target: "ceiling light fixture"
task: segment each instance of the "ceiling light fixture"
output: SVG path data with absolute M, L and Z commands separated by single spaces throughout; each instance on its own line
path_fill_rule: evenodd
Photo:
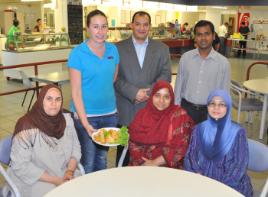
M 39 2 L 43 0 L 41 0 L 20 0 L 23 2 Z
M 219 9 L 227 9 L 227 7 L 223 6 L 213 6 L 210 8 Z

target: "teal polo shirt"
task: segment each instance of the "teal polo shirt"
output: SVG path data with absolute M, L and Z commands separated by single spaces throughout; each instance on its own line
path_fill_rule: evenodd
M 116 111 L 116 101 L 114 87 L 114 76 L 116 69 L 116 65 L 119 64 L 119 55 L 117 49 L 115 45 L 107 42 L 105 42 L 105 51 L 104 55 L 101 59 L 92 52 L 87 45 L 88 39 L 72 50 L 69 56 L 67 66 L 70 68 L 77 70 L 81 73 L 81 80 L 82 98 L 86 114 L 91 116 L 107 114 Z M 75 107 L 73 101 L 71 101 L 71 111 L 76 112 Z

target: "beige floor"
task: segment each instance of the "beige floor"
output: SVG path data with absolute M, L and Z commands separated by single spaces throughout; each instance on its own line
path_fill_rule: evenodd
M 30 99 L 31 91 L 27 97 L 24 107 L 21 107 L 21 103 L 24 93 L 19 93 L 11 95 L 5 96 L 0 96 L 0 139 L 12 133 L 14 129 L 15 124 L 18 118 L 22 116 L 27 110 L 27 107 Z M 244 81 L 246 77 L 246 70 L 249 65 L 257 60 L 238 59 L 236 58 L 230 58 L 231 66 L 231 78 L 240 82 Z M 3 92 L 11 90 L 15 90 L 23 87 L 21 83 L 13 80 L 7 81 L 3 75 L 3 71 L 0 71 L 0 92 Z M 243 124 L 247 130 L 247 134 L 249 138 L 258 139 L 258 134 L 260 122 L 260 113 L 256 113 L 254 116 L 253 124 Z M 261 188 L 265 178 L 268 177 L 268 172 L 262 173 L 257 173 L 249 172 L 253 183 L 255 188 Z M 256 66 L 252 73 L 251 78 L 262 78 L 268 76 L 268 66 Z M 64 102 L 64 107 L 68 108 L 70 100 L 70 88 L 69 84 L 63 86 Z M 109 152 L 108 163 L 108 167 L 110 168 L 114 167 L 115 155 L 115 149 L 111 148 Z M 173 72 L 177 71 L 178 60 L 173 60 Z M 266 132 L 264 140 L 259 140 L 263 143 L 266 142 L 267 138 Z M 236 119 L 236 111 L 233 111 L 233 118 Z M 245 119 L 244 113 L 242 114 L 242 123 Z M 172 78 L 173 83 L 174 85 L 175 77 Z M 267 124 L 267 118 L 266 121 Z

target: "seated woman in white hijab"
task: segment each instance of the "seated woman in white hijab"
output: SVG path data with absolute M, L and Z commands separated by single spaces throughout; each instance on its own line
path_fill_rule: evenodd
M 40 197 L 57 186 L 79 175 L 79 171 L 77 169 L 77 165 L 81 157 L 81 150 L 73 121 L 70 114 L 64 113 L 62 107 L 63 100 L 61 91 L 56 85 L 48 85 L 43 87 L 33 108 L 25 115 L 19 119 L 16 125 L 12 141 L 11 156 L 10 164 L 8 169 L 8 173 L 23 197 Z

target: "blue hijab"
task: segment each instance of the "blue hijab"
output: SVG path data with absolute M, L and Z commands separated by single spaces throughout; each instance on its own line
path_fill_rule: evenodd
M 231 119 L 231 111 L 232 103 L 230 95 L 224 90 L 216 90 L 211 92 L 207 100 L 207 105 L 212 101 L 213 97 L 218 96 L 222 98 L 227 108 L 227 112 L 223 118 L 216 120 L 209 115 L 207 120 L 197 125 L 197 131 L 201 140 L 201 150 L 207 159 L 212 160 L 219 160 L 223 158 L 227 154 L 231 148 L 234 142 L 236 136 L 238 132 L 241 127 L 237 124 L 233 123 Z

